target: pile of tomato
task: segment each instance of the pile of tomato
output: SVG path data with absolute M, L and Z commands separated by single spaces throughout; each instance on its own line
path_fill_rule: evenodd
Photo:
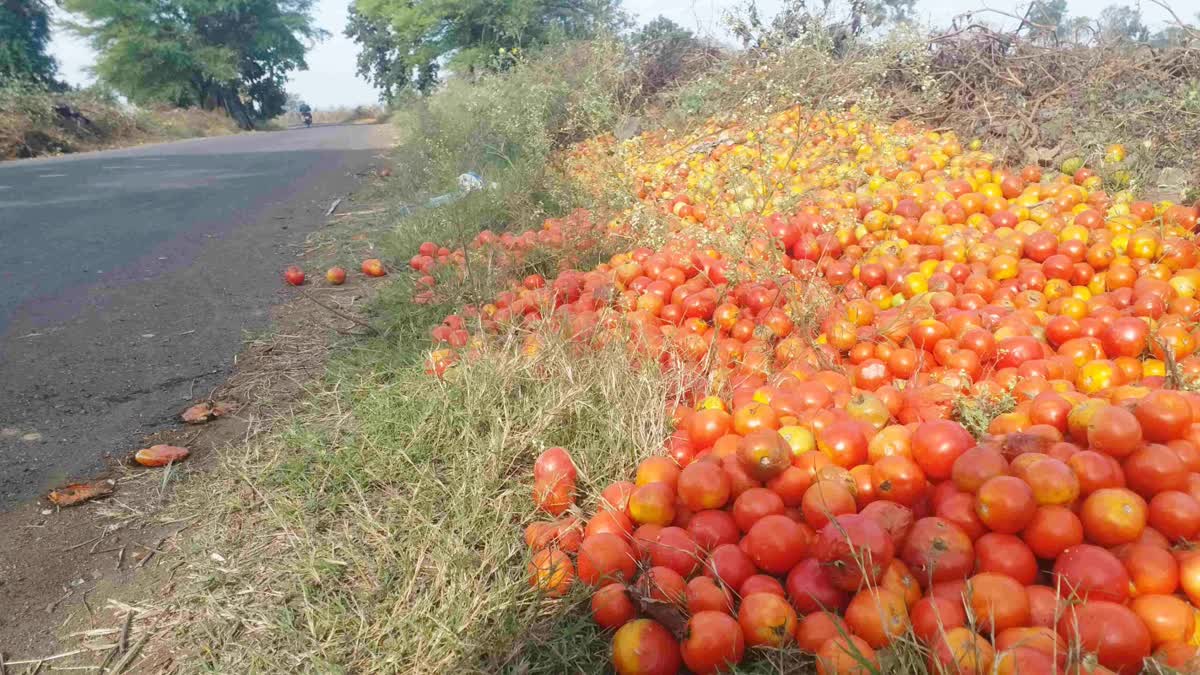
M 597 496 L 577 494 L 577 467 L 568 450 L 553 447 L 534 464 L 534 503 L 553 518 L 528 525 L 530 584 L 549 597 L 589 588 L 594 621 L 612 634 L 612 663 L 618 673 L 718 673 L 768 647 L 812 653 L 819 673 L 867 673 L 895 667 L 898 649 L 917 654 L 932 673 L 1137 673 L 1148 658 L 1183 672 L 1200 664 L 1200 553 L 1190 546 L 1200 532 L 1200 395 L 1190 390 L 1200 372 L 1200 285 L 1193 206 L 1138 201 L 1128 192 L 1109 193 L 1091 168 L 1004 170 L 986 152 L 904 122 L 876 125 L 852 110 L 838 116 L 789 109 L 758 128 L 716 122 L 691 137 L 603 141 L 624 162 L 637 197 L 672 223 L 667 241 L 622 252 L 594 269 L 519 279 L 489 304 L 465 308 L 436 328 L 429 372 L 441 376 L 492 334 L 521 333 L 525 352 L 535 355 L 548 330 L 584 347 L 618 339 L 631 350 L 631 366 L 687 370 L 691 384 L 666 403 L 675 427 L 661 450 Z M 1103 171 L 1125 160 L 1117 146 L 1105 154 Z M 576 161 L 596 154 L 585 145 Z

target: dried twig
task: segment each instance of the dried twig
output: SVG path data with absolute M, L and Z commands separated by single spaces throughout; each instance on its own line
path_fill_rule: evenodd
M 302 288 L 300 290 L 301 295 L 317 305 L 339 317 L 347 320 L 366 329 L 369 334 L 375 334 L 375 328 L 363 320 L 345 313 L 317 299 Z

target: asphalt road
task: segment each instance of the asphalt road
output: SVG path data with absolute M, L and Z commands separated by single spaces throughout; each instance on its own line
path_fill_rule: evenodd
M 281 269 L 292 261 L 305 236 L 322 225 L 331 200 L 350 192 L 390 140 L 387 127 L 349 125 L 202 139 L 113 151 L 0 164 L 0 509 L 5 509 L 67 479 L 86 476 L 104 467 L 105 455 L 123 456 L 146 434 L 167 427 L 191 398 L 204 396 L 224 378 L 247 332 L 266 328 L 270 305 L 281 298 Z

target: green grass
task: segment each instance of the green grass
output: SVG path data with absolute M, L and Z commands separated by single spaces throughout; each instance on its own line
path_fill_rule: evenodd
M 429 379 L 399 334 L 365 343 L 337 360 L 330 378 L 285 430 L 229 458 L 213 478 L 189 489 L 207 519 L 227 526 L 207 529 L 192 541 L 196 553 L 188 567 L 197 584 L 178 609 L 193 617 L 184 636 L 213 672 L 257 672 L 293 669 L 315 672 L 497 672 L 508 669 L 550 673 L 579 669 L 595 672 L 607 658 L 605 642 L 576 606 L 587 601 L 582 592 L 555 602 L 543 602 L 528 586 L 522 531 L 536 516 L 531 499 L 533 458 L 546 446 L 568 446 L 581 469 L 581 494 L 594 495 L 612 480 L 627 478 L 639 459 L 655 451 L 667 429 L 663 405 L 667 384 L 655 369 L 630 370 L 620 344 L 580 358 L 568 345 L 548 340 L 546 351 L 531 360 L 503 348 L 489 349 L 478 362 L 455 369 L 448 383 Z M 223 562 L 203 558 L 203 551 L 222 551 Z

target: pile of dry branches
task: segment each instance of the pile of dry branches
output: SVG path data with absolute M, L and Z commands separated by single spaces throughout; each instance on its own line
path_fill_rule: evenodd
M 1145 175 L 1132 177 L 1154 180 L 1149 171 L 1169 166 L 1184 168 L 1193 178 L 1200 176 L 1200 165 L 1193 150 L 1200 141 L 1200 42 L 1187 33 L 1179 43 L 1157 46 L 1120 37 L 1100 37 L 1068 41 L 1035 39 L 1020 29 L 1005 33 L 976 23 L 930 39 L 930 73 L 937 83 L 935 99 L 908 112 L 929 122 L 981 138 L 1011 161 L 1049 163 L 1074 155 L 1095 162 L 1107 143 L 1125 142 L 1141 160 L 1133 165 Z

